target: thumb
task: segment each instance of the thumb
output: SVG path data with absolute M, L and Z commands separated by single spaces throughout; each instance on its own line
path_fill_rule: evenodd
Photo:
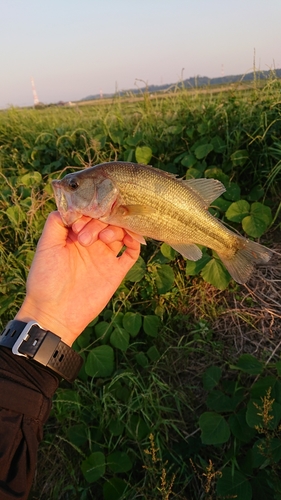
M 38 248 L 41 250 L 46 247 L 50 247 L 59 245 L 64 246 L 68 235 L 68 228 L 63 224 L 62 220 L 58 211 L 55 211 L 50 213 L 47 219 L 41 236 L 38 243 Z

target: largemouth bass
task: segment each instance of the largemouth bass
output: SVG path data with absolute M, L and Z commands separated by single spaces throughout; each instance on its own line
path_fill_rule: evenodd
M 212 248 L 219 256 L 233 278 L 239 283 L 244 283 L 249 279 L 254 267 L 254 263 L 266 263 L 272 255 L 270 250 L 235 233 L 227 228 L 208 211 L 208 206 L 226 190 L 219 180 L 203 178 L 199 179 L 183 180 L 173 175 L 152 167 L 128 162 L 110 162 L 94 166 L 78 172 L 68 174 L 61 180 L 52 181 L 57 206 L 65 225 L 69 226 L 84 215 L 121 227 L 139 241 L 145 243 L 144 236 L 165 242 L 186 258 L 195 261 L 203 255 L 197 244 Z

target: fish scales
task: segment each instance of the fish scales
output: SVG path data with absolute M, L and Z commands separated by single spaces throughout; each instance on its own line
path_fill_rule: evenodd
M 226 190 L 219 181 L 212 179 L 202 179 L 182 180 L 173 175 L 152 167 L 126 162 L 110 162 L 94 166 L 75 173 L 68 174 L 61 180 L 53 181 L 56 203 L 65 224 L 70 225 L 79 218 L 85 215 L 122 227 L 140 242 L 144 242 L 143 236 L 166 242 L 188 259 L 197 261 L 203 254 L 197 245 L 206 246 L 216 251 L 233 278 L 240 283 L 246 282 L 252 273 L 254 263 L 267 262 L 272 254 L 270 250 L 235 233 L 226 227 L 208 211 L 208 206 Z
M 134 231 L 145 230 L 146 236 L 171 243 L 188 242 L 194 242 L 194 235 L 196 231 L 196 243 L 202 245 L 209 246 L 213 243 L 215 234 L 217 239 L 217 253 L 228 244 L 231 254 L 236 250 L 236 237 L 206 210 L 206 205 L 201 197 L 188 188 L 188 183 L 184 184 L 175 177 L 153 168 L 147 167 L 141 171 L 130 167 L 123 170 L 120 176 L 120 167 L 114 168 L 107 171 L 106 164 L 104 170 L 108 173 L 118 182 L 120 194 L 125 205 L 138 205 L 153 206 L 154 210 L 145 217 L 141 215 L 133 215 L 130 219 L 130 228 Z M 114 217 L 105 219 L 114 224 Z M 208 221 L 208 233 L 206 233 L 206 221 Z M 157 224 L 161 215 L 161 225 Z M 204 215 L 204 221 L 200 221 Z M 224 231 L 218 232 L 219 229 Z

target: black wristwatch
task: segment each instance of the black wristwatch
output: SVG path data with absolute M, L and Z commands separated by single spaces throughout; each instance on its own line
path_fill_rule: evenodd
M 60 337 L 49 331 L 43 329 L 36 321 L 31 321 L 27 323 L 16 320 L 11 320 L 0 334 L 0 346 L 10 348 L 14 355 L 23 356 L 30 360 L 35 361 L 53 371 L 63 378 L 72 383 L 77 376 L 83 363 L 83 358 L 62 341 Z

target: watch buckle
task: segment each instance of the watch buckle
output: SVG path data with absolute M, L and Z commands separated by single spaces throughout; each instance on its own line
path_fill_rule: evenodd
M 27 358 L 28 356 L 19 352 L 19 349 L 23 342 L 27 340 L 29 336 L 29 332 L 34 325 L 38 326 L 40 328 L 42 327 L 35 321 L 31 321 L 29 322 L 28 322 L 16 341 L 13 346 L 12 349 L 13 354 Z

